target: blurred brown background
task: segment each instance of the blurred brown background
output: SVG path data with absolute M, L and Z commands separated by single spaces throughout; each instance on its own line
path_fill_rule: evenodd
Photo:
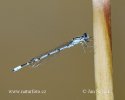
M 26 68 L 20 71 L 15 73 L 11 72 L 11 69 L 16 66 L 24 63 L 33 57 L 45 52 L 58 46 L 65 42 L 69 41 L 74 37 L 78 36 L 85 32 L 92 34 L 92 4 L 90 0 L 1 0 L 0 3 L 0 99 L 7 100 L 35 100 L 33 99 L 40 100 L 42 99 L 47 100 L 95 100 L 95 94 L 87 94 L 81 93 L 83 89 L 89 90 L 88 89 L 94 90 L 94 77 L 93 54 L 92 49 L 87 49 L 87 53 L 84 53 L 82 47 L 79 45 L 64 51 L 58 55 L 53 57 L 46 61 L 37 68 Z M 125 7 L 123 2 L 117 2 L 117 0 L 111 1 L 112 7 L 112 28 L 113 50 L 113 66 L 114 72 L 113 79 L 114 77 L 114 82 L 115 100 L 124 100 L 125 97 L 124 92 L 125 88 L 124 87 L 125 80 L 124 76 L 125 70 L 125 57 L 124 55 L 125 47 L 123 43 L 125 42 L 124 35 L 125 27 L 125 20 L 124 22 L 125 15 L 124 11 Z M 39 90 L 47 90 L 46 94 L 9 94 L 8 90 L 17 90 L 15 89 L 24 90 L 30 90 L 34 89 Z

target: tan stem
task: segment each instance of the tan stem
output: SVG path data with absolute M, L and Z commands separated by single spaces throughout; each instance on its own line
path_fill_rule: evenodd
M 93 0 L 93 22 L 94 40 L 94 55 L 95 73 L 95 77 L 96 91 L 97 89 L 96 95 L 96 99 L 99 100 L 114 100 L 113 93 L 113 89 L 112 72 L 112 54 L 111 41 L 111 37 L 110 16 L 111 18 L 110 9 L 110 0 Z M 101 92 L 101 93 L 99 92 L 100 90 Z M 110 93 L 107 93 L 108 92 Z

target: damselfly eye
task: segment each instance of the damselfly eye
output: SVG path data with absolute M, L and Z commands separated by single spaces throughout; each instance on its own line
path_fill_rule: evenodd
M 88 37 L 87 33 L 84 33 L 84 37 Z
M 84 33 L 82 37 L 83 37 L 86 42 L 89 42 L 89 37 L 90 39 L 89 34 L 85 33 Z
M 86 33 L 85 33 L 81 36 L 85 39 L 88 39 L 89 37 L 90 36 Z

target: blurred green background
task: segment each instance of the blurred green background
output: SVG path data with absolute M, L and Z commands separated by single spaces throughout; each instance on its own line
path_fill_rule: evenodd
M 0 69 L 0 98 L 6 100 L 28 100 L 26 99 L 35 100 L 33 99 L 40 100 L 42 99 L 47 100 L 95 100 L 95 94 L 82 93 L 83 88 L 87 90 L 89 89 L 94 90 L 94 78 L 93 49 L 91 48 L 86 49 L 86 54 L 80 45 L 74 47 L 66 50 L 42 63 L 38 68 L 26 68 L 16 73 L 11 72 L 11 69 L 16 66 L 24 63 L 31 58 L 54 48 L 70 40 L 74 37 L 82 35 L 84 32 L 88 32 L 92 37 L 92 2 L 89 0 L 28 0 L 1 0 L 0 3 L 0 52 Z M 118 2 L 115 0 L 111 2 L 112 6 L 112 29 L 113 51 L 113 68 L 114 72 L 113 76 L 114 80 L 114 85 L 115 99 L 118 100 L 122 98 L 125 98 L 124 91 L 125 90 L 124 85 L 125 81 L 124 77 L 125 69 L 125 55 L 124 57 L 125 46 L 121 44 L 125 41 L 124 37 L 125 25 L 124 17 L 125 19 L 125 14 L 123 11 L 125 8 L 123 1 L 122 2 Z M 46 94 L 9 94 L 8 90 L 17 90 L 15 89 L 24 90 L 30 90 L 34 89 L 39 90 L 47 90 Z

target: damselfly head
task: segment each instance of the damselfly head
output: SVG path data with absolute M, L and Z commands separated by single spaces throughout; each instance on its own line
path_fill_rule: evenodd
M 92 39 L 91 41 L 92 37 L 90 37 L 88 33 L 84 33 L 81 37 L 82 37 L 81 40 L 83 41 L 79 42 L 83 45 L 82 46 L 85 53 L 85 48 L 83 47 L 92 47 L 93 49 L 93 44 Z M 92 42 L 92 45 L 89 44 L 91 44 Z
M 82 36 L 82 37 L 87 43 L 89 41 L 89 37 L 90 38 L 88 33 L 84 33 Z

